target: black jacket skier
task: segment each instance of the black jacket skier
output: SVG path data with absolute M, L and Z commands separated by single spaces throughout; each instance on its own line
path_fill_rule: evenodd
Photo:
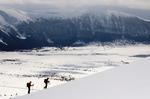
M 46 89 L 48 85 L 49 81 L 49 78 L 45 78 L 47 79 L 44 79 L 45 86 L 44 89 Z
M 29 94 L 30 94 L 31 86 L 34 86 L 31 81 L 27 83 L 28 93 Z

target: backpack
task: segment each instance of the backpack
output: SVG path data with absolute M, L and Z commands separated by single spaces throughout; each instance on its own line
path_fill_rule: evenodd
M 30 83 L 28 83 L 27 82 L 26 87 L 30 87 Z
M 47 79 L 44 79 L 44 83 L 47 83 Z

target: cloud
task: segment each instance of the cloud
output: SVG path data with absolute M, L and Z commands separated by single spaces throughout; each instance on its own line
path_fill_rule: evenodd
M 101 5 L 116 6 L 123 6 L 133 8 L 139 8 L 146 9 L 150 9 L 150 0 L 0 0 L 0 4 L 42 4 L 40 5 L 44 4 L 49 5 L 47 4 L 52 5 L 63 7 L 68 6 L 76 6 L 91 5 Z

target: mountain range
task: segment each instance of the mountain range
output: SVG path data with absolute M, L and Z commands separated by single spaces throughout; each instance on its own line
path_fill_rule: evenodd
M 146 43 L 150 43 L 150 21 L 145 19 L 138 16 L 123 12 L 112 10 L 108 10 L 104 11 L 97 9 L 83 10 L 77 11 L 63 12 L 63 13 L 52 11 L 54 12 L 46 12 L 45 14 L 41 13 L 26 12 L 26 11 L 15 9 L 6 9 L 0 8 L 0 50 L 14 50 L 27 49 L 48 46 L 54 46 L 58 47 L 69 46 L 76 46 L 84 44 L 91 42 L 112 42 L 118 40 L 125 40 L 133 42 Z M 50 16 L 45 16 L 48 15 Z

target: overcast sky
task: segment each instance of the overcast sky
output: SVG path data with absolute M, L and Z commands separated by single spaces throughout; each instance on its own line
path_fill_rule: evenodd
M 0 4 L 29 4 L 27 3 L 34 4 L 49 4 L 57 6 L 69 6 L 67 5 L 71 6 L 75 6 L 90 5 L 105 5 L 116 6 L 120 6 L 132 8 L 148 9 L 150 9 L 150 0 L 0 0 Z

